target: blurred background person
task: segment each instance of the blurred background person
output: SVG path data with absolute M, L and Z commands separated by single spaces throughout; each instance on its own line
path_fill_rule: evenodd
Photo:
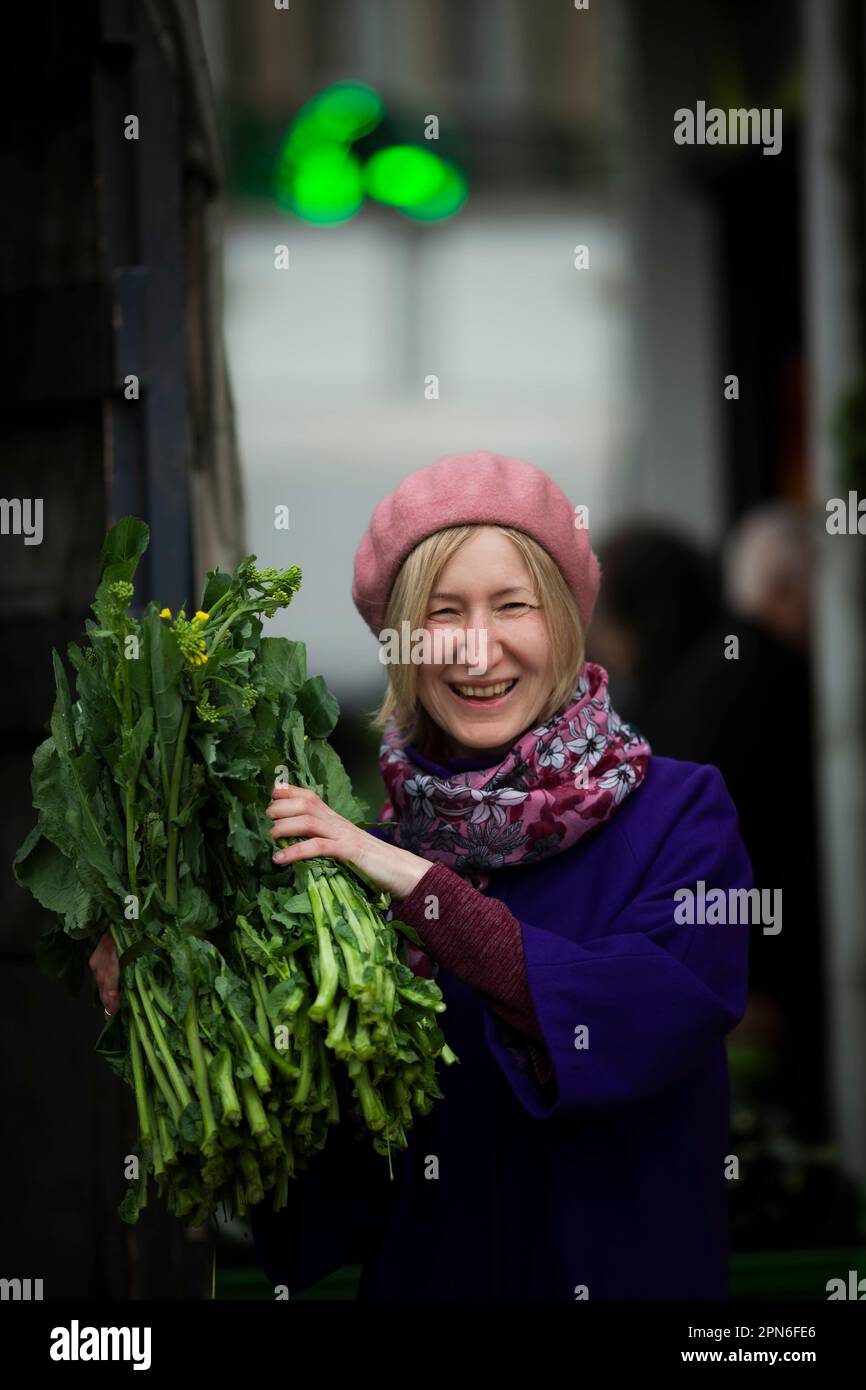
M 656 753 L 719 766 L 735 802 L 758 888 L 782 889 L 782 927 L 777 933 L 755 924 L 750 939 L 750 1000 L 748 1013 L 733 1037 L 758 1042 L 776 1053 L 775 1082 L 764 1099 L 784 1109 L 783 1122 L 802 1139 L 820 1140 L 827 1131 L 823 970 L 815 799 L 812 675 L 809 646 L 815 553 L 813 529 L 807 517 L 791 504 L 776 502 L 749 511 L 729 534 L 723 547 L 721 596 L 715 561 L 692 541 L 660 526 L 620 529 L 599 547 L 607 598 L 589 640 L 595 659 L 617 671 L 624 716 L 635 721 Z
M 650 520 L 625 525 L 609 533 L 598 550 L 605 578 L 605 592 L 600 598 L 589 639 L 594 659 L 607 668 L 630 720 L 650 735 L 650 730 L 662 731 L 663 710 L 680 667 L 692 654 L 722 610 L 719 570 L 706 549 L 669 523 Z

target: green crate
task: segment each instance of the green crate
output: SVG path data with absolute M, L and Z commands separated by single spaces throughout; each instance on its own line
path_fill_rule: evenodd
M 827 1281 L 833 1278 L 847 1279 L 848 1269 L 858 1270 L 858 1277 L 866 1277 L 866 1247 L 849 1247 L 832 1249 L 745 1252 L 732 1254 L 730 1260 L 730 1299 L 736 1301 L 774 1300 L 825 1301 Z M 274 1299 L 273 1288 L 259 1268 L 228 1268 L 217 1272 L 216 1299 Z M 361 1272 L 360 1265 L 346 1265 L 317 1284 L 293 1296 L 299 1300 L 355 1300 Z
M 274 1300 L 274 1289 L 262 1271 L 256 1267 L 218 1269 L 216 1283 L 216 1298 L 222 1300 Z M 354 1300 L 361 1272 L 360 1265 L 348 1265 L 336 1271 L 320 1282 L 294 1295 L 289 1290 L 292 1300 Z
M 860 1278 L 866 1276 L 866 1250 L 862 1246 L 830 1249 L 742 1252 L 730 1256 L 730 1299 L 735 1300 L 794 1300 L 823 1301 L 827 1300 L 826 1285 L 831 1278 L 847 1278 L 849 1269 L 857 1270 Z

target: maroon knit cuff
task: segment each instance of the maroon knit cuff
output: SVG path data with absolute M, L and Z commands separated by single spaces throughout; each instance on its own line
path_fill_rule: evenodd
M 405 899 L 392 902 L 394 916 L 417 929 L 428 953 L 447 969 L 481 992 L 498 1014 L 518 1032 L 544 1046 L 543 1034 L 538 1023 L 527 980 L 520 923 L 504 904 L 481 893 L 448 867 L 434 862 Z M 430 897 L 435 899 L 436 916 L 428 916 Z

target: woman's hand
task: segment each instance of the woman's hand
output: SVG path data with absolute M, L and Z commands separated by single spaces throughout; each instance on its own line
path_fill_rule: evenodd
M 114 941 L 109 930 L 102 938 L 89 959 L 89 965 L 95 976 L 101 1000 L 105 1011 L 110 1014 L 116 1013 L 120 1006 L 119 977 L 119 965 Z
M 304 837 L 301 843 L 277 851 L 273 857 L 277 863 L 286 864 L 311 857 L 326 856 L 354 864 L 379 888 L 397 898 L 405 898 L 431 866 L 431 862 L 397 847 L 388 845 L 334 812 L 312 791 L 298 787 L 279 785 L 274 788 L 272 801 L 266 812 L 275 820 L 271 833 L 275 839 Z M 115 944 L 111 932 L 106 932 L 89 958 L 89 965 L 95 977 L 103 1008 L 111 1015 L 120 1008 L 119 967 Z
M 396 898 L 406 898 L 417 883 L 432 866 L 432 862 L 396 846 L 388 845 L 335 812 L 313 790 L 289 785 L 277 784 L 266 812 L 274 821 L 271 832 L 274 839 L 305 837 L 300 843 L 277 850 L 273 856 L 275 863 L 282 864 L 322 856 L 353 864 L 376 886 Z

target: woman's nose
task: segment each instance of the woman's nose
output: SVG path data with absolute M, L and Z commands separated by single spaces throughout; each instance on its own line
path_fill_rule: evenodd
M 496 628 L 487 613 L 480 613 L 474 618 L 470 616 L 467 622 L 467 649 L 477 662 L 484 665 L 484 673 L 487 669 L 494 668 L 501 659 L 503 652 L 503 644 L 497 635 Z

